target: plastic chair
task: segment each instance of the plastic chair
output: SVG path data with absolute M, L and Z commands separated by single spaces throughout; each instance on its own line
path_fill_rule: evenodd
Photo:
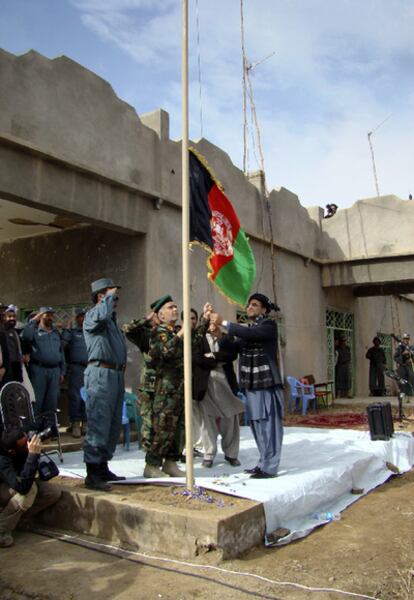
M 288 375 L 287 379 L 290 389 L 289 407 L 289 412 L 292 412 L 293 406 L 295 411 L 299 410 L 300 402 L 302 402 L 302 415 L 306 415 L 309 401 L 313 403 L 315 410 L 317 407 L 317 401 L 313 385 L 308 385 L 301 382 L 297 379 Z
M 138 413 L 136 407 L 137 396 L 130 392 L 125 392 L 122 410 L 123 443 L 123 448 L 124 446 L 128 452 L 130 448 L 130 421 L 134 421 L 137 429 L 138 442 L 138 446 L 141 447 L 140 443 L 141 417 Z M 83 401 L 86 402 L 87 396 L 85 387 L 80 388 L 80 395 Z
M 328 408 L 329 406 L 333 407 L 334 403 L 334 393 L 333 386 L 334 382 L 333 380 L 317 383 L 312 373 L 304 376 L 301 380 L 304 384 L 313 385 L 317 402 L 317 406 L 319 406 L 319 400 L 324 407 Z
M 125 392 L 124 398 L 124 402 L 126 407 L 126 414 L 130 422 L 134 422 L 136 427 L 137 435 L 138 447 L 141 448 L 141 436 L 142 418 L 137 408 L 137 402 L 138 398 L 137 395 L 131 392 Z
M 125 399 L 123 403 L 122 416 L 123 438 L 123 447 L 125 447 L 128 452 L 130 449 L 130 420 L 127 413 L 127 407 Z

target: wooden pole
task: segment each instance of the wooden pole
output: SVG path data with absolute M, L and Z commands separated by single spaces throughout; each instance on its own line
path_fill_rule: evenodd
M 182 254 L 183 276 L 183 294 L 184 334 L 184 393 L 185 415 L 186 463 L 186 488 L 193 492 L 193 454 L 192 431 L 192 369 L 191 354 L 190 283 L 189 252 L 189 152 L 188 111 L 188 0 L 182 0 Z

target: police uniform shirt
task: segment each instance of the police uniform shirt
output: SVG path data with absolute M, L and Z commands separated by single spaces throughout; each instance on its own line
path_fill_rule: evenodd
M 86 365 L 88 361 L 88 354 L 85 341 L 83 330 L 81 327 L 76 329 L 68 330 L 64 330 L 62 333 L 62 339 L 68 343 L 69 357 L 70 363 Z
M 31 353 L 31 359 L 35 364 L 37 363 L 44 367 L 50 368 L 60 366 L 63 373 L 65 364 L 60 333 L 55 329 L 48 331 L 37 325 L 36 321 L 30 321 L 21 334 L 23 339 L 31 343 L 32 350 Z
M 100 361 L 120 365 L 126 365 L 127 353 L 125 338 L 116 321 L 113 305 L 114 300 L 112 294 L 105 297 L 96 305 L 87 311 L 83 325 L 84 336 L 88 354 L 88 361 Z

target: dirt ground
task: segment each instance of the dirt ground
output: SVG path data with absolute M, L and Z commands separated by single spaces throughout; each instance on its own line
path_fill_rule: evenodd
M 192 599 L 207 600 L 218 594 L 221 600 L 251 598 L 301 600 L 307 598 L 331 598 L 362 597 L 409 600 L 414 598 L 414 469 L 405 474 L 392 476 L 390 480 L 345 510 L 340 520 L 319 528 L 307 537 L 280 548 L 255 547 L 237 560 L 218 562 L 214 552 L 198 557 L 192 563 L 199 566 L 190 567 L 171 562 L 155 561 L 135 555 L 115 556 L 28 532 L 18 531 L 14 548 L 0 550 L 0 600 L 126 600 L 141 599 L 188 600 Z M 174 495 L 171 488 L 151 486 L 139 492 L 141 500 L 193 510 L 217 510 L 216 502 L 222 500 L 229 511 L 235 503 L 247 501 L 212 493 L 213 502 L 192 502 L 180 494 Z M 202 565 L 258 575 L 274 581 L 290 583 L 283 586 L 243 575 L 198 568 Z M 414 431 L 414 421 L 411 409 L 406 411 L 412 420 L 404 430 Z M 311 591 L 305 588 L 327 588 L 333 591 Z M 353 411 L 365 409 L 352 406 Z M 307 587 L 302 589 L 291 584 Z M 333 410 L 344 411 L 343 407 Z

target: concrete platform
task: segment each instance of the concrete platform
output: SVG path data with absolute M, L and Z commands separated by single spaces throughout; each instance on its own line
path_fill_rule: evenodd
M 173 496 L 171 486 L 140 486 L 114 487 L 111 493 L 95 492 L 85 489 L 82 480 L 68 480 L 57 478 L 54 482 L 63 484 L 63 496 L 57 505 L 40 516 L 41 524 L 49 528 L 91 536 L 124 548 L 188 559 L 214 552 L 216 560 L 232 558 L 263 541 L 265 530 L 265 518 L 263 504 L 212 492 L 215 502 L 210 504 L 199 500 L 190 501 L 181 495 Z

